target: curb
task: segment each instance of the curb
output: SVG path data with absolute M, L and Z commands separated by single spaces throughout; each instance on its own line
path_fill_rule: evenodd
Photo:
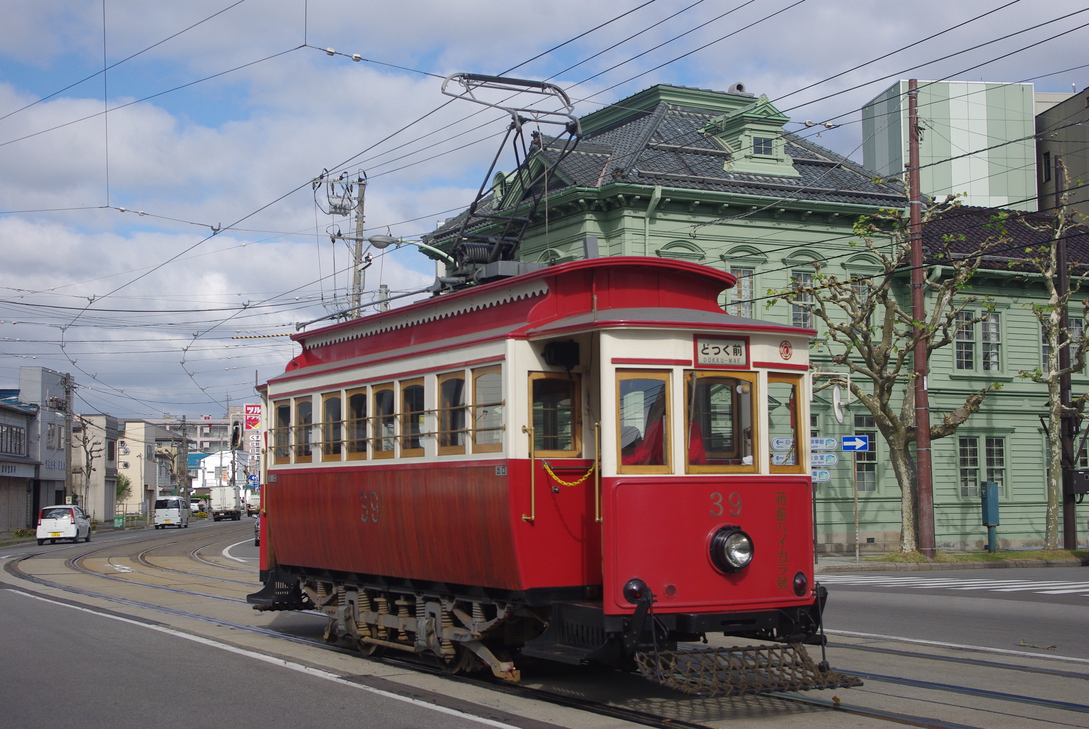
M 1009 560 L 990 562 L 938 562 L 916 563 L 874 562 L 848 563 L 823 565 L 818 563 L 815 569 L 815 574 L 854 572 L 916 571 L 943 570 L 992 569 L 1021 568 L 1048 568 L 1089 566 L 1089 559 L 1080 559 L 1073 558 L 1058 560 Z

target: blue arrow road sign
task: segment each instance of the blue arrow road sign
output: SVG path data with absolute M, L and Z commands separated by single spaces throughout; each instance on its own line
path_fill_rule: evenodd
M 842 451 L 846 451 L 861 452 L 870 450 L 870 441 L 868 435 L 854 435 L 850 436 L 845 436 L 841 437 L 841 445 Z

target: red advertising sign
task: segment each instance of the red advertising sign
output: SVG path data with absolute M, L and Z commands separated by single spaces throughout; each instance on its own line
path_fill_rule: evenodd
M 244 405 L 244 416 L 245 430 L 255 430 L 260 428 L 261 405 Z

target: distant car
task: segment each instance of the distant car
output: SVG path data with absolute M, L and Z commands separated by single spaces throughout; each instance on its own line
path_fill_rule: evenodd
M 199 513 L 206 512 L 206 507 L 203 501 L 195 499 L 190 501 L 190 513 Z
M 171 526 L 179 528 L 188 528 L 189 512 L 188 506 L 184 499 L 176 497 L 163 497 L 156 500 L 154 506 L 154 525 L 157 530 Z
M 71 505 L 56 505 L 44 507 L 40 510 L 36 531 L 37 543 L 41 546 L 47 539 L 53 544 L 59 539 L 70 539 L 75 543 L 82 538 L 90 542 L 90 519 L 79 506 Z
M 260 524 L 261 518 L 259 513 L 255 519 L 254 530 L 254 546 L 260 546 Z

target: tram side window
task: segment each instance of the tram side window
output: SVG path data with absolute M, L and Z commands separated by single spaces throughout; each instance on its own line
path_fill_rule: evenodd
M 463 372 L 440 375 L 438 379 L 439 394 L 438 429 L 438 451 L 440 455 L 462 454 L 465 452 L 466 436 L 465 377 Z
M 668 473 L 670 469 L 669 403 L 669 373 L 652 371 L 617 371 L 618 428 L 618 440 L 620 448 L 620 472 Z
M 503 392 L 500 366 L 473 369 L 473 452 L 499 452 L 502 448 L 503 414 Z
M 349 460 L 361 460 L 367 457 L 368 428 L 367 409 L 367 389 L 363 389 L 352 390 L 347 393 L 348 412 L 347 429 L 347 456 Z
M 581 405 L 578 375 L 558 374 L 538 372 L 530 374 L 531 406 L 534 436 L 534 450 L 537 455 L 560 457 L 578 457 L 581 451 L 580 414 Z
M 343 418 L 340 392 L 323 395 L 322 440 L 322 446 L 323 460 L 340 460 L 343 448 Z
M 401 392 L 401 431 L 400 441 L 402 457 L 420 456 L 424 455 L 422 440 L 424 413 L 424 387 L 422 379 L 405 381 L 400 384 Z
M 309 397 L 295 399 L 295 462 L 311 462 L 312 456 L 313 400 Z
M 717 371 L 688 371 L 686 375 L 685 399 L 686 427 L 686 456 L 689 472 L 709 472 L 730 470 L 755 471 L 753 452 L 753 405 L 755 389 L 755 376 L 748 373 L 725 374 Z
M 387 383 L 373 387 L 374 405 L 374 432 L 372 452 L 374 458 L 393 458 L 395 448 L 395 399 L 393 383 Z
M 785 473 L 809 473 L 808 464 L 801 462 L 799 443 L 808 431 L 799 427 L 800 377 L 792 375 L 769 374 L 768 380 L 769 440 L 772 472 Z
M 274 431 L 273 435 L 274 449 L 274 462 L 278 464 L 290 462 L 290 440 L 291 430 L 290 426 L 291 416 L 291 405 L 289 401 L 274 402 Z

